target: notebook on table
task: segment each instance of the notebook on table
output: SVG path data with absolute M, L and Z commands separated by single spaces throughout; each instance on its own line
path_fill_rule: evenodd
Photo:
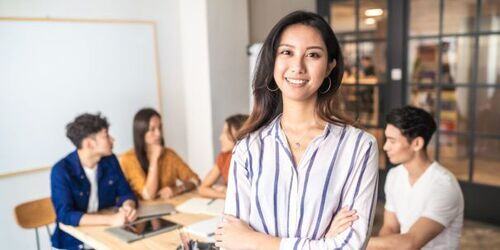
M 177 206 L 176 209 L 177 211 L 185 213 L 200 214 L 205 214 L 215 216 L 219 216 L 223 213 L 224 209 L 224 200 L 222 199 L 195 198 L 194 198 L 192 198 Z
M 218 224 L 222 221 L 222 217 L 215 217 L 210 219 L 209 219 L 198 222 L 185 227 L 184 226 L 184 231 L 190 234 L 192 234 L 203 238 L 209 242 L 215 242 L 215 237 L 214 239 L 216 229 Z

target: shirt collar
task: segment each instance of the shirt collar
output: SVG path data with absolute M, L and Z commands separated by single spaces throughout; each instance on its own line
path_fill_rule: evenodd
M 85 173 L 82 165 L 78 155 L 77 150 L 75 150 L 69 154 L 66 159 L 68 161 L 73 173 L 77 176 L 83 176 Z M 99 167 L 103 162 L 104 156 L 97 164 L 97 178 L 100 179 L 103 175 L 103 171 L 105 171 L 105 167 Z

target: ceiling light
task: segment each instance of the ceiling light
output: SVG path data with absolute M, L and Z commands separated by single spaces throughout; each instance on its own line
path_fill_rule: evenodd
M 365 19 L 365 24 L 368 25 L 374 25 L 376 22 L 377 21 L 373 18 L 369 18 Z
M 365 15 L 369 17 L 381 16 L 383 14 L 383 10 L 379 8 L 375 8 L 377 9 L 369 9 L 365 10 Z

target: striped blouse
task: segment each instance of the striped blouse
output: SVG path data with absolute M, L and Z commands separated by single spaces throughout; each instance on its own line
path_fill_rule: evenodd
M 378 178 L 378 150 L 375 138 L 362 130 L 349 126 L 327 124 L 322 134 L 311 141 L 300 162 L 295 166 L 288 143 L 280 125 L 280 115 L 270 124 L 251 134 L 239 142 L 233 151 L 226 200 L 225 213 L 236 217 L 248 223 L 254 230 L 281 238 L 280 249 L 360 249 L 365 247 L 370 235 L 376 205 Z M 334 237 L 324 238 L 334 216 L 344 206 L 355 209 L 359 217 L 350 228 Z

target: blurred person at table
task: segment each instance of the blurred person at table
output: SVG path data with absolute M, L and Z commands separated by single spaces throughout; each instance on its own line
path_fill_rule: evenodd
M 177 155 L 175 151 L 164 146 L 161 117 L 159 113 L 153 109 L 149 108 L 145 108 L 140 110 L 135 114 L 133 124 L 133 131 L 134 147 L 125 153 L 120 158 L 120 164 L 127 180 L 135 193 L 144 200 L 150 200 L 158 198 L 168 199 L 188 191 L 195 189 L 200 182 L 199 178 L 181 158 Z
M 136 198 L 124 177 L 116 157 L 112 152 L 114 139 L 109 134 L 109 124 L 106 119 L 99 114 L 82 114 L 66 126 L 66 135 L 76 147 L 77 149 L 55 164 L 51 171 L 51 197 L 56 213 L 56 227 L 52 237 L 52 248 L 57 249 L 77 249 L 88 248 L 83 243 L 60 229 L 60 223 L 72 226 L 103 225 L 118 226 L 135 220 L 137 216 L 136 207 Z M 118 207 L 118 212 L 109 214 L 96 214 L 99 209 Z
M 248 117 L 247 115 L 238 114 L 230 116 L 226 119 L 221 133 L 219 139 L 221 144 L 221 148 L 214 165 L 203 181 L 198 189 L 200 195 L 210 198 L 219 198 L 224 199 L 226 195 L 226 189 L 228 178 L 229 168 L 231 161 L 232 151 L 235 145 L 237 132 L 242 126 Z M 216 183 L 221 177 L 223 178 L 223 186 Z

